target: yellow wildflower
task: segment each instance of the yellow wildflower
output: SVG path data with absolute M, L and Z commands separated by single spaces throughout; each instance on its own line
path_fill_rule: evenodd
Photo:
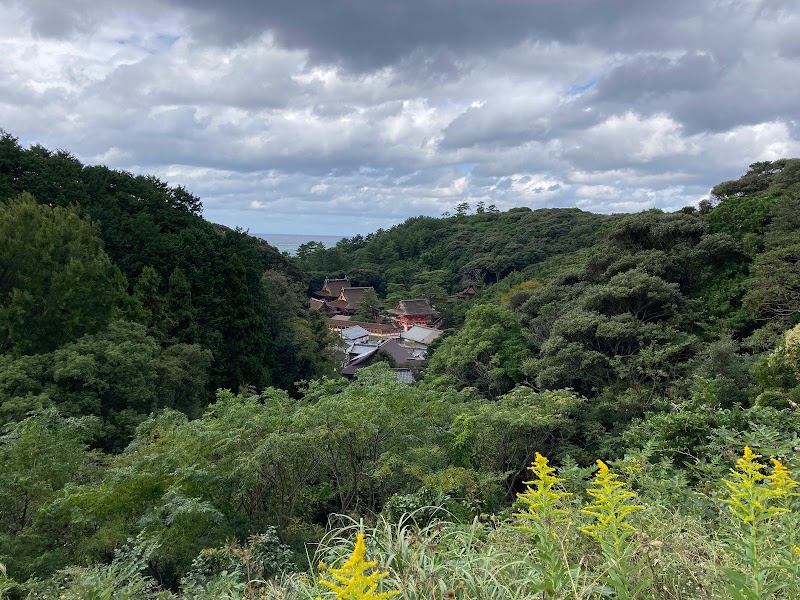
M 603 461 L 597 460 L 598 469 L 591 486 L 586 492 L 595 500 L 581 512 L 595 517 L 595 523 L 581 528 L 582 532 L 601 540 L 608 540 L 617 547 L 636 529 L 625 521 L 630 514 L 645 507 L 629 502 L 636 497 L 635 492 L 625 489 L 625 483 L 619 479 L 619 475 L 610 472 L 609 468 Z
M 518 493 L 517 497 L 527 505 L 528 511 L 524 513 L 514 513 L 518 517 L 536 520 L 549 527 L 563 520 L 566 511 L 558 508 L 557 504 L 560 499 L 570 496 L 568 492 L 558 491 L 564 480 L 554 475 L 556 469 L 548 465 L 548 459 L 536 451 L 534 463 L 528 468 L 536 478 L 530 481 L 522 482 L 527 486 L 525 493 Z
M 377 592 L 378 583 L 389 575 L 375 569 L 377 562 L 365 560 L 366 547 L 363 533 L 358 533 L 355 548 L 352 555 L 345 564 L 338 568 L 329 567 L 328 572 L 337 583 L 320 578 L 321 584 L 336 592 L 336 598 L 346 600 L 384 600 L 399 595 L 400 591 Z
M 794 496 L 799 495 L 791 490 L 795 489 L 800 484 L 792 478 L 789 470 L 778 460 L 772 457 L 771 461 L 773 465 L 773 473 L 766 478 L 769 485 L 777 494 L 780 497 Z
M 737 460 L 736 469 L 730 469 L 730 478 L 722 480 L 731 492 L 730 498 L 722 501 L 728 506 L 735 517 L 744 523 L 755 523 L 785 512 L 786 509 L 771 505 L 774 499 L 787 496 L 792 488 L 797 485 L 780 462 L 776 460 L 772 463 L 776 465 L 773 473 L 770 477 L 763 473 L 767 466 L 757 460 L 762 457 L 746 446 L 742 457 Z M 760 485 L 765 480 L 768 485 Z

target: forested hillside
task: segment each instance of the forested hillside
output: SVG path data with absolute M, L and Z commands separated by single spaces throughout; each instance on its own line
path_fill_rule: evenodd
M 800 593 L 800 411 L 800 159 L 754 164 L 740 180 L 720 183 L 698 209 L 606 216 L 570 209 L 461 210 L 454 216 L 414 218 L 388 230 L 340 242 L 333 249 L 307 243 L 295 262 L 245 234 L 203 222 L 198 198 L 156 180 L 82 165 L 66 153 L 24 148 L 5 135 L 0 156 L 0 415 L 0 592 L 15 598 L 386 598 L 393 590 L 405 598 L 796 598 Z M 391 298 L 447 296 L 470 283 L 480 288 L 475 299 L 454 304 L 459 317 L 434 346 L 421 383 L 404 385 L 384 363 L 363 370 L 351 381 L 334 376 L 328 357 L 325 323 L 306 314 L 302 293 L 339 274 Z
M 218 389 L 246 386 L 291 388 L 295 381 L 330 373 L 325 351 L 327 342 L 326 327 L 306 313 L 300 270 L 264 241 L 206 221 L 200 215 L 201 201 L 181 187 L 171 187 L 156 179 L 82 164 L 65 151 L 52 152 L 37 146 L 24 150 L 13 137 L 4 133 L 0 138 L 0 417 L 5 422 L 20 420 L 30 411 L 55 406 L 66 416 L 99 416 L 96 444 L 121 451 L 138 423 L 154 410 L 168 407 L 198 417 Z
M 373 234 L 344 239 L 328 250 L 316 241 L 305 244 L 298 249 L 299 262 L 317 287 L 327 275 L 346 274 L 361 285 L 373 286 L 380 295 L 387 294 L 399 297 L 441 296 L 456 290 L 465 281 L 476 283 L 496 283 L 511 273 L 539 263 L 550 257 L 565 254 L 593 245 L 602 226 L 613 221 L 615 217 L 591 214 L 577 209 L 545 209 L 532 211 L 528 208 L 518 208 L 505 212 L 491 211 L 478 207 L 479 212 L 469 215 L 467 205 L 462 207 L 462 214 L 441 218 L 415 217 L 387 230 L 379 230 Z

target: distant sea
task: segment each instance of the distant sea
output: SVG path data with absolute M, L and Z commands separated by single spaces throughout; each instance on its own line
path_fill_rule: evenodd
M 312 241 L 322 242 L 327 249 L 333 246 L 345 236 L 317 235 L 282 234 L 260 233 L 255 233 L 254 236 L 264 239 L 274 246 L 280 251 L 295 255 L 298 247 L 303 244 Z

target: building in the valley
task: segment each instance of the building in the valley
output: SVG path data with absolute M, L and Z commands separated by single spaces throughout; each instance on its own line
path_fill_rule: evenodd
M 418 349 L 427 350 L 427 347 L 441 335 L 444 331 L 437 329 L 420 325 L 414 325 L 400 335 L 400 341 L 406 348 L 414 350 Z
M 439 317 L 439 313 L 432 307 L 427 299 L 413 299 L 409 300 L 401 300 L 395 308 L 388 311 L 394 318 L 397 323 L 406 331 L 415 325 L 429 326 L 435 323 Z
M 350 344 L 364 342 L 368 341 L 370 332 L 364 328 L 358 325 L 352 325 L 341 330 L 340 334 L 343 340 L 346 344 Z
M 382 354 L 386 355 L 397 369 L 405 371 L 402 377 L 398 374 L 398 379 L 405 382 L 413 382 L 413 374 L 409 380 L 408 376 L 416 368 L 423 364 L 423 360 L 405 348 L 395 339 L 391 339 L 382 342 L 357 354 L 341 371 L 342 375 L 353 378 L 357 371 L 370 365 L 380 358 Z
M 459 302 L 463 300 L 469 300 L 473 298 L 478 292 L 474 285 L 469 285 L 469 286 L 457 293 L 453 295 L 449 296 L 445 299 L 447 303 L 454 303 Z
M 357 342 L 350 345 L 345 349 L 344 362 L 342 366 L 345 367 L 358 357 L 371 352 L 380 345 L 381 342 L 377 341 L 369 341 L 365 342 Z
M 361 327 L 369 332 L 370 337 L 387 339 L 400 337 L 404 329 L 393 322 L 370 322 L 354 321 L 344 315 L 337 315 L 327 320 L 327 324 L 330 329 L 338 333 L 342 330 L 356 325 Z
M 370 286 L 366 287 L 346 287 L 342 288 L 338 297 L 333 305 L 340 309 L 346 314 L 354 315 L 358 310 L 359 304 L 365 291 L 370 290 L 374 292 L 374 288 Z
M 315 298 L 309 298 L 309 308 L 313 311 L 315 311 L 325 316 L 332 316 L 337 314 L 338 310 L 333 307 L 331 307 L 327 301 Z
M 338 299 L 343 288 L 348 288 L 352 286 L 349 280 L 347 277 L 339 279 L 326 278 L 321 289 L 313 292 L 313 296 L 318 299 L 326 301 L 334 301 Z

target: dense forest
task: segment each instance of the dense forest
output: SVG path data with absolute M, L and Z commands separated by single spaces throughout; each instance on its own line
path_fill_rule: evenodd
M 290 258 L 249 234 L 203 221 L 199 198 L 159 180 L 82 164 L 67 152 L 23 147 L 8 133 L 0 138 L 0 560 L 0 597 L 19 598 L 720 598 L 795 598 L 800 596 L 800 411 L 800 158 L 753 164 L 740 179 L 719 184 L 698 208 L 600 216 L 574 209 L 510 209 L 460 204 L 455 215 L 413 218 L 390 229 L 341 241 L 332 248 L 309 242 Z M 447 331 L 433 347 L 420 383 L 403 384 L 385 363 L 364 369 L 351 381 L 337 376 L 327 324 L 307 309 L 306 295 L 328 276 L 346 276 L 391 301 L 411 297 L 441 298 L 475 284 L 478 296 L 447 308 Z

